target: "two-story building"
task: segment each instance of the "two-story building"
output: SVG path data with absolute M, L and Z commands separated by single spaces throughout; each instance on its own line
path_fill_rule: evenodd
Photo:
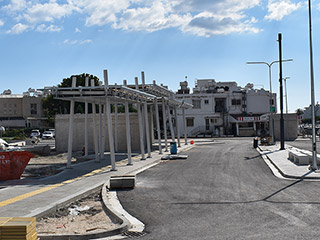
M 180 82 L 180 88 L 176 94 L 176 98 L 192 104 L 193 108 L 185 110 L 187 130 L 187 136 L 195 136 L 203 134 L 222 136 L 220 135 L 250 136 L 261 135 L 269 133 L 269 121 L 270 109 L 276 110 L 276 94 L 272 94 L 272 101 L 270 92 L 263 89 L 254 89 L 253 84 L 248 84 L 244 87 L 238 86 L 236 82 L 232 81 L 228 82 L 217 82 L 213 79 L 198 79 L 191 94 L 187 82 Z M 182 113 L 178 112 L 178 124 L 183 125 Z M 273 102 L 271 107 L 270 102 Z
M 28 91 L 22 94 L 12 94 L 11 90 L 5 90 L 0 96 L 0 126 L 6 127 L 19 128 L 29 127 L 34 128 L 44 127 L 46 118 L 44 116 L 42 105 L 42 95 L 34 90 L 30 88 Z

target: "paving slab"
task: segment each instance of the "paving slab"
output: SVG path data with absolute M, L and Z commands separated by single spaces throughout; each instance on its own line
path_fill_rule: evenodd
M 140 156 L 133 157 L 133 165 L 127 165 L 127 159 L 117 162 L 117 171 L 111 171 L 110 160 L 106 158 L 102 160 L 98 163 L 93 160 L 73 165 L 71 169 L 65 169 L 60 173 L 56 175 L 42 179 L 26 179 L 0 182 L 0 217 L 41 217 L 56 210 L 58 208 L 74 201 L 100 189 L 109 180 L 111 176 L 135 174 L 137 172 L 141 171 L 159 163 L 162 155 L 156 151 L 152 153 L 152 157 L 142 161 Z M 180 151 L 184 151 L 193 146 L 192 145 L 181 145 Z
M 261 155 L 266 156 L 277 169 L 281 174 L 283 177 L 288 178 L 299 179 L 303 178 L 308 179 L 320 179 L 320 172 L 314 171 L 309 170 L 309 165 L 302 165 L 296 164 L 288 158 L 289 154 L 289 150 L 293 148 L 293 147 L 287 144 L 286 145 L 284 150 L 280 150 L 280 145 L 279 143 L 274 145 L 266 146 L 259 145 L 257 150 L 259 151 Z

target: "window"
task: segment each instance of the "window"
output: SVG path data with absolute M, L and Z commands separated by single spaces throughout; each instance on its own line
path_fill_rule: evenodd
M 271 104 L 273 107 L 274 103 L 274 99 L 271 99 Z
M 232 105 L 241 105 L 241 99 L 232 99 Z
M 204 104 L 209 104 L 209 100 L 205 99 L 207 100 L 204 100 Z
M 218 122 L 216 118 L 212 119 L 210 119 L 212 124 L 217 124 L 217 122 Z
M 30 106 L 30 113 L 33 114 L 37 114 L 37 104 L 35 103 L 31 103 Z
M 194 118 L 186 118 L 186 121 L 187 127 L 193 127 L 194 125 Z
M 200 109 L 201 107 L 201 100 L 199 99 L 194 99 L 192 100 L 193 108 L 196 109 Z

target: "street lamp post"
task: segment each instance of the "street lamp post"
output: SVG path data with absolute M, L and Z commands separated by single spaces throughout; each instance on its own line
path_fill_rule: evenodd
M 271 68 L 274 63 L 279 63 L 279 60 L 275 60 L 277 61 L 272 61 L 271 63 L 265 62 L 247 62 L 247 64 L 264 64 L 268 66 L 269 71 L 269 75 L 270 93 L 270 112 L 269 125 L 271 134 L 272 142 L 273 143 L 275 142 L 274 135 L 274 131 L 273 116 L 273 112 L 272 105 L 273 107 L 272 101 L 273 103 L 273 99 L 272 94 L 273 96 L 272 89 L 271 72 Z M 293 59 L 285 59 L 287 60 L 282 60 L 282 62 L 286 62 L 293 61 Z
M 288 117 L 288 108 L 287 93 L 287 89 L 286 80 L 289 79 L 290 79 L 290 77 L 286 77 L 282 79 L 284 80 L 285 93 L 286 109 L 286 138 L 287 142 L 289 140 L 288 137 L 288 129 L 289 131 L 288 124 L 289 126 Z
M 311 1 L 309 0 L 308 3 L 309 23 L 309 35 L 310 61 L 310 71 L 311 91 L 311 102 L 312 122 L 312 164 L 311 169 L 315 171 L 316 170 L 318 170 L 317 161 L 317 153 L 316 140 L 315 121 L 315 100 L 314 83 L 314 79 L 313 60 L 312 39 L 312 30 L 311 11 Z

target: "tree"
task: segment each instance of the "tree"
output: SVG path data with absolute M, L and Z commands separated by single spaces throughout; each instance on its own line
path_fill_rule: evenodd
M 304 111 L 303 109 L 298 108 L 296 111 L 296 112 L 298 116 L 303 115 Z
M 89 77 L 89 81 L 91 81 L 91 79 L 94 79 L 95 86 L 99 86 L 100 84 L 99 78 L 93 75 L 91 75 L 87 73 L 82 73 L 84 74 L 76 75 L 72 75 L 72 76 L 68 78 L 64 78 L 60 84 L 59 83 L 58 87 L 71 87 L 72 85 L 72 78 L 75 77 L 76 77 L 77 81 L 76 82 L 76 86 L 85 86 L 85 78 L 88 77 Z M 89 82 L 89 87 L 91 84 L 91 82 Z
M 57 114 L 68 114 L 70 111 L 70 105 L 69 101 L 54 99 L 52 95 L 48 95 L 47 97 L 42 99 L 42 105 L 44 113 L 44 114 L 48 119 L 48 123 L 50 127 L 54 127 L 54 122 L 56 113 Z M 95 86 L 99 86 L 100 85 L 99 78 L 95 76 L 91 75 L 87 73 L 82 73 L 84 74 L 76 75 L 72 75 L 72 76 L 68 78 L 64 78 L 60 84 L 58 84 L 58 87 L 71 87 L 72 85 L 72 77 L 77 77 L 76 86 L 85 86 L 85 78 L 89 76 L 89 79 L 94 79 Z M 84 103 L 75 102 L 75 113 L 84 113 Z M 89 105 L 89 112 L 92 112 L 92 108 L 90 104 Z M 91 83 L 88 84 L 91 85 Z

